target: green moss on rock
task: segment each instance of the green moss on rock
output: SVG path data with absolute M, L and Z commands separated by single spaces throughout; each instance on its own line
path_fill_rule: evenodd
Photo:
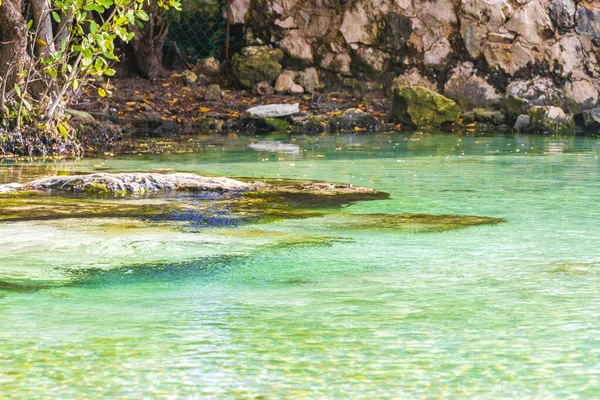
M 271 128 L 276 132 L 285 132 L 289 131 L 289 124 L 286 120 L 279 118 L 264 118 L 263 121 Z
M 394 88 L 392 108 L 392 116 L 396 121 L 421 128 L 436 128 L 443 124 L 456 122 L 460 117 L 461 113 L 461 107 L 455 102 L 433 91 L 421 86 L 398 86 Z
M 280 61 L 283 56 L 283 52 L 279 49 L 273 49 L 267 46 L 254 46 L 245 48 L 239 53 L 237 53 L 233 56 L 231 65 L 233 74 L 243 87 L 251 88 L 260 82 L 266 81 L 272 83 L 280 74 L 282 67 Z
M 82 193 L 93 194 L 108 194 L 109 192 L 107 185 L 100 183 L 92 182 L 88 182 L 83 185 L 81 189 Z
M 531 119 L 531 129 L 539 133 L 548 134 L 571 134 L 575 133 L 575 123 L 573 118 L 571 115 L 565 114 L 563 110 L 557 107 L 549 106 L 538 106 L 530 108 L 528 114 Z

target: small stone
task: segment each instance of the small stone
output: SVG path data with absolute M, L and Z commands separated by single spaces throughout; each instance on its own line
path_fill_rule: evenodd
M 189 70 L 185 70 L 182 74 L 184 81 L 185 84 L 187 85 L 191 85 L 197 82 L 198 78 L 197 74 Z
M 291 87 L 294 83 L 294 80 L 296 76 L 296 72 L 289 70 L 284 70 L 278 77 L 274 86 L 275 92 L 280 93 L 288 93 Z
M 513 129 L 517 132 L 521 132 L 530 126 L 531 122 L 531 118 L 527 115 L 523 114 L 518 116 L 514 126 Z
M 219 86 L 220 85 L 213 84 L 208 86 L 205 92 L 203 97 L 204 101 L 218 101 L 222 100 L 223 96 L 222 92 Z
M 252 89 L 252 94 L 253 94 L 257 96 L 268 96 L 273 95 L 274 91 L 274 89 L 269 82 L 263 81 L 255 85 Z
M 303 87 L 309 93 L 314 93 L 318 89 L 322 87 L 320 83 L 318 73 L 316 69 L 312 67 L 310 67 L 299 73 L 297 77 L 297 83 Z
M 290 86 L 289 91 L 289 93 L 292 94 L 302 94 L 304 93 L 304 89 L 301 85 L 294 83 Z
M 369 115 L 368 114 L 362 110 L 357 108 L 351 108 L 346 110 L 342 113 L 340 117 L 340 121 L 345 124 L 352 124 L 365 118 Z
M 220 72 L 220 63 L 217 59 L 213 57 L 203 59 L 199 60 L 195 67 L 194 66 L 194 71 L 198 73 L 202 73 L 208 75 L 218 75 Z

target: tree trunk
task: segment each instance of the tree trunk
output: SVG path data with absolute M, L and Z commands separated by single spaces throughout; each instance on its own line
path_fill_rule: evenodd
M 36 47 L 38 55 L 43 59 L 47 59 L 55 55 L 54 41 L 51 17 L 48 2 L 47 0 L 31 0 L 37 36 L 36 37 Z
M 145 22 L 141 30 L 135 25 L 131 28 L 135 35 L 132 44 L 135 60 L 136 67 L 140 75 L 149 79 L 155 79 L 163 75 L 164 71 L 162 66 L 163 58 L 163 48 L 168 32 L 168 26 L 164 18 L 166 12 L 163 8 L 159 7 L 156 0 L 151 0 L 150 4 L 146 7 L 146 11 L 150 17 L 149 21 Z
M 4 0 L 0 6 L 0 87 L 4 87 L 9 90 L 18 82 L 19 76 L 23 71 L 28 61 L 27 48 L 27 27 L 26 22 L 21 12 L 22 5 L 21 0 Z

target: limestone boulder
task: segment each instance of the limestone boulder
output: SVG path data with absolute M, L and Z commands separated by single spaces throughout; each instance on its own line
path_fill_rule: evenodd
M 504 101 L 507 111 L 513 115 L 517 115 L 527 113 L 529 109 L 535 106 L 560 106 L 562 103 L 562 92 L 554 83 L 550 78 L 537 78 L 530 80 L 517 80 L 508 85 Z
M 493 68 L 498 68 L 503 70 L 510 75 L 513 75 L 530 64 L 536 63 L 536 59 L 531 47 L 520 41 L 515 42 L 517 43 L 511 44 L 492 42 L 486 42 L 483 48 L 483 54 L 488 64 Z
M 390 60 L 390 55 L 374 47 L 369 47 L 363 46 L 358 49 L 355 54 L 356 56 L 356 60 L 371 74 L 376 76 L 380 75 L 388 69 Z
M 582 44 L 578 36 L 574 35 L 560 37 L 561 38 L 546 51 L 545 59 L 552 68 L 563 77 L 573 76 L 577 79 L 585 78 L 587 75 L 584 69 L 585 57 Z
M 231 66 L 233 74 L 243 87 L 250 88 L 262 81 L 273 82 L 279 75 L 283 66 L 279 63 L 283 57 L 283 52 L 279 49 L 274 49 L 268 46 L 252 46 L 243 48 L 241 52 L 233 55 Z
M 295 29 L 288 32 L 286 36 L 280 41 L 280 48 L 290 57 L 294 59 L 308 64 L 312 63 L 314 59 L 311 44 L 303 37 L 298 29 Z
M 546 41 L 554 36 L 554 30 L 550 16 L 547 1 L 545 0 L 534 0 L 529 2 L 517 10 L 509 21 L 504 25 L 506 29 L 516 33 L 528 43 L 533 45 L 542 44 Z
M 245 20 L 246 15 L 250 6 L 250 0 L 232 0 L 228 2 L 227 12 L 227 16 L 228 20 L 231 25 L 238 24 L 243 24 Z
M 484 45 L 488 39 L 489 33 L 501 33 L 501 29 L 513 13 L 514 11 L 509 1 L 502 0 L 498 1 L 462 0 L 460 3 L 459 14 L 460 22 L 460 32 L 467 50 L 472 58 L 476 58 L 482 55 Z M 505 33 L 509 32 L 505 29 Z
M 550 14 L 552 21 L 556 27 L 565 30 L 573 28 L 575 24 L 575 17 L 577 9 L 576 4 L 574 0 L 552 0 L 549 8 Z
M 571 82 L 567 82 L 563 89 L 563 94 L 567 109 L 572 114 L 579 114 L 584 111 L 592 109 L 597 106 L 599 97 L 599 92 L 596 86 L 598 82 L 595 84 L 588 80 L 579 80 Z
M 518 116 L 515 123 L 513 127 L 513 130 L 517 132 L 522 132 L 526 130 L 531 124 L 531 118 L 529 115 L 523 114 Z
M 421 86 L 398 86 L 393 88 L 392 117 L 396 121 L 421 128 L 436 128 L 443 124 L 451 123 L 457 121 L 461 115 L 461 109 L 459 105 L 453 101 L 433 91 Z
M 320 82 L 318 73 L 316 69 L 312 67 L 304 69 L 306 70 L 299 72 L 296 78 L 296 82 L 300 85 L 309 93 L 313 93 L 317 90 L 321 88 L 322 86 Z
M 446 63 L 447 59 L 452 52 L 452 48 L 450 43 L 446 37 L 442 37 L 429 48 L 424 54 L 424 65 L 438 66 L 442 65 Z
M 444 95 L 458 103 L 464 111 L 468 111 L 478 108 L 490 109 L 499 107 L 502 102 L 502 97 L 491 84 L 481 77 L 477 75 L 474 65 L 470 62 L 465 62 L 454 68 L 451 73 L 450 77 L 446 83 L 444 89 Z
M 423 76 L 421 74 L 417 68 L 413 68 L 401 75 L 395 78 L 393 83 L 393 87 L 408 86 L 421 86 L 433 91 L 435 91 L 437 84 L 430 79 Z
M 531 120 L 531 124 L 530 128 L 539 133 L 548 134 L 570 134 L 575 133 L 575 124 L 572 116 L 564 112 L 561 108 L 552 106 L 537 106 L 531 108 L 528 113 Z
M 372 14 L 368 8 L 369 2 L 357 2 L 356 6 L 345 11 L 340 29 L 341 33 L 348 44 L 357 43 L 367 44 L 370 45 L 376 42 L 378 33 L 377 24 L 373 23 L 374 21 Z
M 593 108 L 595 109 L 588 110 L 583 112 L 583 116 L 584 124 L 586 128 L 592 128 L 597 130 L 600 129 L 600 108 Z
M 600 39 L 600 7 L 598 3 L 582 1 L 577 9 L 576 24 L 576 33 L 587 36 L 593 39 Z
M 350 55 L 346 52 L 339 53 L 327 53 L 323 59 L 321 63 L 321 67 L 327 70 L 338 73 L 342 75 L 348 76 L 352 75 L 351 68 L 351 59 Z

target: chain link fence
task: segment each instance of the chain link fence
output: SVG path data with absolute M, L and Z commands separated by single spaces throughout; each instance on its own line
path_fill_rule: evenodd
M 175 49 L 188 63 L 194 63 L 203 58 L 212 57 L 223 60 L 225 56 L 227 37 L 227 22 L 225 17 L 228 0 L 182 0 L 182 12 L 174 11 L 168 13 L 169 34 L 166 45 Z

